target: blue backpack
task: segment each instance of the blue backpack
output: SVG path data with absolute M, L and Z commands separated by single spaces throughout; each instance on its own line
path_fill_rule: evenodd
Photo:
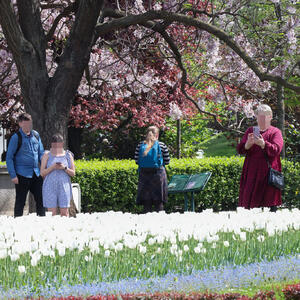
M 163 157 L 160 146 L 158 141 L 155 141 L 154 145 L 152 147 L 149 151 L 145 157 L 144 153 L 147 147 L 147 143 L 142 143 L 139 150 L 139 158 L 138 162 L 139 168 L 158 168 L 162 166 L 163 164 Z

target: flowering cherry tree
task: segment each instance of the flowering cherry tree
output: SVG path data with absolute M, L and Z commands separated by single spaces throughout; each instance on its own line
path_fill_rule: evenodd
M 118 0 L 114 1 L 86 0 L 43 1 L 33 0 L 0 0 L 1 50 L 0 68 L 6 72 L 0 79 L 1 86 L 0 93 L 2 118 L 11 110 L 19 108 L 19 100 L 33 117 L 35 127 L 41 132 L 47 145 L 53 132 L 62 131 L 66 137 L 66 130 L 71 112 L 71 122 L 76 126 L 108 129 L 121 126 L 144 126 L 149 123 L 163 124 L 170 103 L 174 103 L 186 113 L 193 113 L 190 103 L 201 112 L 210 115 L 221 129 L 224 125 L 219 122 L 217 114 L 205 110 L 206 101 L 225 101 L 232 110 L 243 110 L 249 117 L 253 112 L 253 105 L 262 100 L 274 84 L 300 94 L 300 87 L 294 82 L 299 76 L 299 46 L 296 39 L 299 21 L 296 1 L 248 1 L 152 0 Z M 205 92 L 200 83 L 206 82 Z

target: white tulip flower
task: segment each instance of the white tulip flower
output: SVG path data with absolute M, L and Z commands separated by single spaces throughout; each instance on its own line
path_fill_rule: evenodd
M 59 256 L 64 256 L 65 254 L 65 248 L 63 247 L 61 247 L 57 249 L 58 251 Z
M 37 250 L 39 246 L 38 241 L 35 241 L 31 242 L 30 248 L 31 246 L 31 251 L 36 251 Z
M 115 250 L 118 251 L 122 251 L 123 249 L 123 244 L 121 243 L 117 243 L 115 247 Z
M 208 244 L 209 243 L 214 242 L 214 237 L 212 236 L 208 236 L 207 239 Z
M 267 232 L 269 236 L 274 236 L 276 231 L 274 227 L 269 227 L 268 225 L 267 230 Z
M 141 245 L 139 245 L 139 251 L 141 254 L 145 254 L 147 250 L 147 248 Z
M 0 250 L 5 249 L 7 248 L 6 243 L 4 240 L 2 241 L 0 241 Z
M 172 244 L 176 244 L 177 240 L 176 241 L 176 236 L 171 236 L 173 237 L 169 237 L 171 238 L 169 239 L 171 243 Z
M 155 239 L 151 238 L 149 238 L 148 243 L 149 245 L 153 245 L 155 243 Z
M 21 273 L 25 273 L 26 271 L 26 270 L 25 266 L 21 265 L 22 266 L 18 266 L 18 271 Z
M 34 267 L 37 265 L 38 261 L 36 258 L 32 258 L 31 261 L 31 265 Z
M 198 254 L 200 253 L 201 249 L 200 247 L 195 247 L 194 250 L 195 253 Z
M 257 239 L 259 242 L 263 242 L 265 239 L 266 238 L 262 235 L 259 235 L 257 238 Z
M 0 249 L 0 259 L 5 259 L 7 256 L 7 250 L 5 249 Z
M 12 261 L 17 261 L 19 259 L 19 255 L 17 254 L 11 254 L 10 257 Z
M 228 241 L 224 241 L 224 243 L 223 243 L 225 247 L 229 247 L 229 242 Z
M 161 244 L 164 243 L 165 237 L 162 235 L 158 235 L 156 238 L 157 243 Z
M 247 232 L 241 232 L 239 233 L 241 241 L 246 241 L 247 238 L 246 233 Z
M 91 261 L 92 257 L 91 256 L 87 256 L 87 254 L 84 258 L 86 262 L 87 260 L 87 262 Z
M 110 250 L 105 250 L 104 256 L 106 257 L 106 258 L 110 256 Z
M 185 252 L 189 251 L 189 247 L 186 245 L 184 245 L 183 249 Z
M 49 253 L 50 258 L 55 258 L 55 252 L 52 250 L 50 250 Z

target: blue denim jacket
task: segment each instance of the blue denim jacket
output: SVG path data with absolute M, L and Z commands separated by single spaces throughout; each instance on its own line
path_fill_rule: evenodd
M 12 136 L 8 146 L 6 157 L 6 162 L 7 168 L 11 178 L 15 178 L 17 174 L 28 178 L 32 178 L 34 173 L 38 176 L 40 176 L 39 164 L 44 153 L 44 148 L 40 138 L 38 141 L 31 131 L 28 137 L 20 128 L 19 130 L 22 136 L 22 144 L 17 154 L 15 155 L 17 149 L 18 141 L 18 136 L 16 133 Z

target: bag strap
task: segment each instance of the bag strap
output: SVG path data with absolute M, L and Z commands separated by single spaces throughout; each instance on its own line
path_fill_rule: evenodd
M 20 131 L 17 131 L 16 133 L 18 137 L 17 146 L 16 150 L 14 154 L 14 156 L 16 156 L 22 145 L 22 135 Z M 37 131 L 33 130 L 32 131 L 33 136 L 37 139 L 38 142 L 39 140 L 39 135 Z
M 159 140 L 157 140 L 157 147 L 158 157 L 161 161 L 162 159 L 162 166 L 166 165 L 164 163 L 163 155 L 159 142 Z
M 40 136 L 39 138 L 39 133 L 37 131 L 33 130 L 32 131 L 33 136 L 37 139 L 38 142 L 39 140 Z
M 271 166 L 267 155 L 265 151 L 263 151 L 265 157 L 267 162 L 268 168 L 272 167 Z
M 22 136 L 20 132 L 21 131 L 17 131 L 16 133 L 18 137 L 17 148 L 14 154 L 14 156 L 16 156 L 21 147 L 22 143 Z

